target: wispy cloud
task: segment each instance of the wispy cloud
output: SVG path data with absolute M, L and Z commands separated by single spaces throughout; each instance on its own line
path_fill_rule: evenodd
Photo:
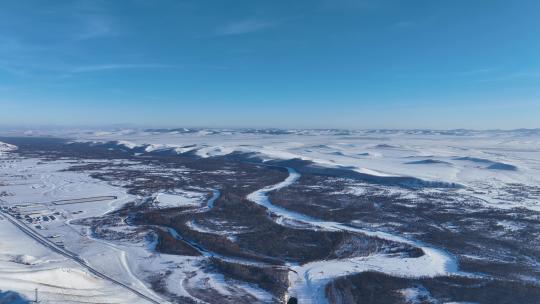
M 540 71 L 520 71 L 522 72 L 507 73 L 509 74 L 502 75 L 486 78 L 479 80 L 479 82 L 492 82 L 515 81 L 519 80 L 520 81 L 524 81 L 531 80 L 536 81 L 540 79 Z
M 489 67 L 485 68 L 482 68 L 469 70 L 458 73 L 463 76 L 467 76 L 484 75 L 493 73 L 498 71 L 501 68 L 493 67 Z
M 400 21 L 395 23 L 392 25 L 396 28 L 403 29 L 407 28 L 411 28 L 415 26 L 415 23 L 410 21 Z
M 79 66 L 68 69 L 67 68 L 67 72 L 75 74 L 78 73 L 98 72 L 105 71 L 123 70 L 130 69 L 175 69 L 182 68 L 182 65 L 157 64 L 100 64 L 98 65 Z
M 75 40 L 84 40 L 114 36 L 118 34 L 110 18 L 102 15 L 87 15 L 81 18 L 81 27 L 80 31 L 76 32 L 75 36 Z
M 500 67 L 493 66 L 495 67 L 484 67 L 467 70 L 455 71 L 443 71 L 443 70 L 436 72 L 430 71 L 432 72 L 420 73 L 416 72 L 414 73 L 410 73 L 404 72 L 396 74 L 395 77 L 400 78 L 442 78 L 465 79 L 469 80 L 474 79 L 478 80 L 483 78 L 496 79 L 502 79 L 501 74 L 505 78 L 516 78 L 517 75 L 526 76 L 519 73 L 511 73 L 503 74 L 504 70 Z M 528 72 L 524 74 L 531 76 Z
M 380 1 L 358 0 L 320 0 L 318 2 L 320 7 L 324 9 L 336 10 L 351 9 L 370 9 L 378 7 L 381 5 Z
M 78 74 L 88 73 L 111 72 L 126 70 L 149 69 L 180 69 L 185 67 L 182 65 L 164 64 L 152 63 L 112 63 L 104 64 L 82 65 L 63 65 L 41 64 L 15 64 L 3 61 L 0 61 L 0 70 L 19 77 L 42 77 L 49 78 L 53 77 L 64 78 L 74 76 Z
M 84 1 L 76 0 L 62 6 L 57 6 L 56 15 L 66 15 L 66 11 L 70 13 L 66 21 L 73 24 L 72 32 L 74 33 L 73 40 L 85 40 L 113 36 L 117 36 L 120 32 L 120 27 L 114 14 L 109 8 L 110 5 L 106 2 L 102 1 Z
M 232 23 L 219 27 L 216 31 L 218 35 L 238 35 L 251 33 L 260 31 L 275 27 L 278 23 L 263 20 L 251 19 L 244 20 Z

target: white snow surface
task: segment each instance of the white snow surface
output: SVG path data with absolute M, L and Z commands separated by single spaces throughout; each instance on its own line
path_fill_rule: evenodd
M 200 206 L 204 201 L 205 193 L 196 192 L 179 189 L 172 193 L 158 193 L 155 200 L 159 208 L 189 207 L 193 207 Z
M 399 291 L 404 298 L 407 304 L 414 304 L 431 303 L 435 303 L 439 302 L 432 298 L 431 294 L 422 286 L 416 286 L 418 287 L 414 287 L 403 289 Z
M 143 147 L 148 152 L 170 149 L 178 153 L 194 152 L 198 157 L 214 157 L 237 152 L 253 153 L 264 160 L 297 158 L 311 161 L 320 166 L 348 168 L 360 173 L 379 176 L 410 176 L 426 180 L 458 183 L 465 186 L 457 192 L 477 197 L 489 208 L 509 208 L 520 207 L 540 211 L 540 197 L 532 194 L 519 197 L 505 189 L 510 185 L 519 185 L 525 189 L 540 186 L 540 130 L 491 131 L 369 130 L 351 131 L 329 130 L 293 130 L 271 133 L 254 130 L 188 130 L 154 131 L 130 129 L 120 130 L 30 131 L 21 134 L 60 136 L 86 142 L 115 142 L 124 149 Z M 9 155 L 16 147 L 0 142 L 0 177 L 8 196 L 0 197 L 3 206 L 19 206 L 26 214 L 36 211 L 36 217 L 60 212 L 59 220 L 41 223 L 41 234 L 50 236 L 93 266 L 155 298 L 160 298 L 151 291 L 146 280 L 150 274 L 173 270 L 166 283 L 170 292 L 191 298 L 186 286 L 210 287 L 226 295 L 230 290 L 221 275 L 202 271 L 201 264 L 206 257 L 185 257 L 154 253 L 146 235 L 134 243 L 112 243 L 92 238 L 90 234 L 71 222 L 76 219 L 101 215 L 137 198 L 126 193 L 124 189 L 91 178 L 85 174 L 59 171 L 69 166 L 63 161 L 41 163 L 38 159 L 12 159 Z M 353 227 L 340 223 L 320 220 L 273 205 L 268 198 L 268 193 L 291 185 L 301 176 L 291 168 L 289 175 L 283 182 L 253 192 L 248 199 L 267 208 L 283 226 L 297 223 L 320 230 L 358 233 L 419 247 L 426 253 L 417 259 L 380 254 L 346 259 L 318 261 L 301 265 L 291 265 L 289 295 L 297 296 L 301 303 L 325 303 L 324 288 L 326 283 L 340 276 L 373 270 L 403 277 L 430 277 L 449 274 L 460 274 L 455 258 L 444 251 L 399 235 Z M 74 299 L 83 295 L 109 300 L 113 303 L 145 303 L 141 299 L 119 287 L 111 287 L 109 283 L 86 272 L 83 268 L 26 237 L 4 219 L 0 221 L 0 286 L 31 298 L 35 287 L 43 288 L 43 295 L 55 302 L 69 303 L 72 298 L 56 298 L 67 294 Z M 207 193 L 195 194 L 181 190 L 156 194 L 157 205 L 161 207 L 202 206 Z M 117 196 L 116 200 L 84 203 L 58 207 L 50 205 L 51 201 L 95 196 L 98 192 L 100 196 Z M 269 295 L 249 285 L 237 285 L 263 301 Z M 403 297 L 412 301 L 422 295 L 421 290 L 402 290 Z M 509 221 L 500 221 L 498 225 L 509 231 L 517 231 L 522 228 Z M 220 192 L 215 192 L 207 207 L 211 209 Z M 51 283 L 52 287 L 43 287 L 43 279 Z M 361 195 L 361 190 L 346 189 Z M 20 134 L 15 130 L 7 135 Z
M 9 194 L 0 198 L 0 208 L 10 208 L 23 217 L 21 221 L 44 238 L 76 254 L 94 269 L 131 287 L 160 303 L 168 303 L 162 296 L 155 293 L 150 287 L 150 278 L 160 273 L 171 272 L 164 282 L 170 294 L 191 298 L 198 302 L 185 287 L 204 289 L 209 281 L 217 291 L 226 290 L 229 294 L 232 287 L 235 293 L 250 294 L 264 302 L 269 302 L 271 295 L 255 286 L 241 282 L 232 283 L 220 274 L 204 270 L 207 257 L 190 257 L 155 253 L 155 238 L 151 233 L 137 234 L 130 226 L 120 225 L 111 230 L 118 233 L 136 233 L 130 241 L 120 241 L 97 239 L 87 227 L 74 224 L 75 220 L 100 216 L 136 199 L 124 189 L 90 177 L 85 173 L 62 170 L 73 164 L 73 160 L 46 161 L 30 158 L 20 158 L 13 155 L 7 154 L 0 157 L 0 190 Z M 53 251 L 27 236 L 0 214 L 0 286 L 2 290 L 16 292 L 32 300 L 34 296 L 34 289 L 38 287 L 41 303 L 150 303 L 127 290 L 92 274 L 76 262 Z M 160 197 L 167 203 L 177 206 L 186 202 L 204 204 L 208 193 L 178 190 L 175 195 Z M 81 203 L 62 205 L 54 204 L 60 200 L 73 200 L 96 197 L 96 202 L 89 199 Z M 210 208 L 219 196 L 219 191 L 215 191 L 204 208 Z M 102 196 L 111 196 L 117 199 L 101 200 Z
M 327 303 L 324 290 L 327 283 L 341 276 L 368 271 L 377 271 L 400 277 L 432 277 L 453 274 L 459 274 L 456 259 L 446 252 L 400 236 L 388 233 L 368 230 L 352 227 L 336 222 L 318 220 L 308 216 L 294 212 L 272 204 L 268 197 L 269 192 L 278 190 L 288 186 L 300 179 L 300 174 L 292 168 L 288 168 L 289 176 L 282 182 L 256 191 L 248 195 L 248 199 L 265 207 L 268 211 L 277 217 L 276 222 L 286 226 L 290 221 L 302 223 L 323 231 L 345 231 L 372 236 L 391 241 L 412 245 L 421 249 L 425 253 L 419 258 L 404 258 L 399 256 L 382 254 L 375 254 L 363 257 L 358 257 L 345 259 L 316 261 L 301 265 L 290 265 L 289 280 L 291 284 L 288 291 L 289 295 L 297 298 L 300 303 Z
M 96 142 L 116 142 L 124 148 L 144 147 L 148 151 L 168 149 L 177 153 L 193 152 L 200 157 L 213 157 L 238 152 L 253 153 L 263 159 L 290 159 L 297 158 L 311 161 L 320 166 L 337 167 L 346 167 L 361 173 L 380 176 L 410 176 L 426 180 L 458 183 L 465 186 L 462 192 L 472 193 L 481 188 L 483 193 L 474 194 L 484 200 L 486 207 L 501 208 L 523 207 L 540 211 L 540 199 L 536 197 L 506 198 L 497 191 L 509 184 L 521 184 L 534 187 L 540 183 L 540 129 L 503 131 L 499 130 L 484 131 L 462 130 L 441 131 L 437 130 L 310 130 L 190 129 L 152 130 L 118 129 L 114 130 L 74 130 L 41 131 L 31 130 L 30 134 L 75 138 L 79 141 Z M 3 131 L 3 135 L 25 135 L 22 130 Z
M 16 146 L 6 143 L 0 141 L 0 155 L 4 154 L 2 153 L 13 151 L 17 149 L 17 146 Z
M 103 242 L 99 242 L 91 238 L 85 230 L 70 223 L 75 219 L 102 215 L 133 199 L 124 189 L 113 186 L 80 173 L 61 171 L 70 165 L 64 161 L 42 162 L 38 159 L 21 159 L 4 155 L 0 160 L 0 179 L 9 195 L 1 197 L 0 205 L 5 208 L 12 207 L 20 214 L 29 216 L 27 226 L 62 247 L 76 254 L 93 268 L 135 288 L 154 299 L 160 299 L 140 278 L 133 274 L 126 262 L 127 249 L 121 250 Z M 27 270 L 1 266 L 5 280 L 17 282 L 20 271 L 27 272 L 24 285 L 6 284 L 4 288 L 27 295 L 36 288 L 43 289 L 42 299 L 47 303 L 78 303 L 86 296 L 101 295 L 94 301 L 108 303 L 125 303 L 126 299 L 138 303 L 149 303 L 120 287 L 114 287 L 109 281 L 96 277 L 75 262 L 48 249 L 25 235 L 4 219 L 2 232 L 9 231 L 0 237 L 0 241 L 11 246 L 0 249 L 0 254 L 7 254 L 11 256 L 29 256 L 10 260 Z M 89 198 L 97 195 L 116 197 L 116 199 L 89 201 L 77 204 L 55 205 L 55 201 L 68 199 Z M 48 290 L 44 284 L 58 285 L 56 290 Z M 94 289 L 86 293 L 84 285 Z M 104 295 L 108 287 L 110 296 Z M 25 260 L 33 263 L 16 263 Z M 63 294 L 75 294 L 72 298 Z M 20 251 L 11 252 L 12 248 Z M 56 219 L 51 220 L 50 215 Z
M 95 276 L 74 262 L 58 254 L 51 251 L 23 233 L 10 223 L 5 217 L 0 215 L 0 286 L 3 291 L 14 291 L 29 299 L 34 300 L 34 291 L 37 287 L 39 296 L 43 303 L 79 303 L 83 302 L 106 303 L 147 303 L 124 289 Z

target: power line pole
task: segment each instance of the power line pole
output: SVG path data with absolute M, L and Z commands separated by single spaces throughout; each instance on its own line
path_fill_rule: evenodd
M 39 303 L 38 294 L 38 288 L 35 288 L 35 301 L 34 301 L 36 304 Z

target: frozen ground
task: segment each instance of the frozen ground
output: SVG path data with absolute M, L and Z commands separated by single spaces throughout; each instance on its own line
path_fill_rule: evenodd
M 102 142 L 117 141 L 118 145 L 128 149 L 139 149 L 143 151 L 161 151 L 169 149 L 177 153 L 191 152 L 202 157 L 209 157 L 229 154 L 235 152 L 254 152 L 267 159 L 288 159 L 297 158 L 312 161 L 323 166 L 346 167 L 362 173 L 374 175 L 413 176 L 421 179 L 460 183 L 466 186 L 465 191 L 475 188 L 477 195 L 485 199 L 487 204 L 503 208 L 519 206 L 540 210 L 537 197 L 521 197 L 508 192 L 504 186 L 510 184 L 520 184 L 530 186 L 538 185 L 540 177 L 540 130 L 482 131 L 455 130 L 451 131 L 413 130 L 375 130 L 361 131 L 323 130 L 221 130 L 189 129 L 127 130 L 100 131 L 87 130 L 69 131 L 27 131 L 26 134 L 49 135 L 72 138 L 79 141 L 89 141 Z M 7 134 L 20 135 L 21 131 L 15 131 Z
M 96 276 L 73 261 L 52 251 L 23 233 L 8 221 L 5 216 L 0 216 L 0 284 L 2 291 L 15 291 L 28 300 L 34 300 L 35 291 L 37 287 L 40 303 L 130 303 L 147 303 L 125 289 Z
M 342 299 L 364 296 L 354 293 L 336 296 L 337 280 L 346 287 L 357 279 L 352 276 L 375 272 L 406 279 L 461 277 L 465 280 L 494 280 L 515 262 L 511 281 L 530 285 L 529 291 L 535 294 L 540 271 L 536 236 L 540 214 L 540 130 L 495 131 L 433 131 L 247 130 L 163 129 L 159 130 L 122 130 L 31 133 L 39 136 L 54 135 L 98 151 L 90 156 L 65 155 L 56 148 L 19 149 L 12 144 L 0 143 L 0 197 L 3 210 L 56 246 L 73 253 L 91 267 L 159 302 L 198 303 L 235 303 L 239 301 L 273 303 L 295 296 L 303 303 L 348 302 Z M 58 254 L 30 238 L 5 219 L 0 221 L 1 291 L 14 291 L 30 299 L 35 288 L 42 290 L 44 299 L 56 303 L 86 296 L 96 302 L 127 303 L 148 301 L 130 290 L 91 273 L 77 262 Z M 450 303 L 454 298 L 442 300 L 422 286 L 412 284 L 389 290 L 404 303 Z M 288 176 L 270 183 L 248 176 L 250 166 L 266 170 L 288 167 Z M 266 228 L 287 238 L 298 232 L 300 236 L 278 254 L 265 241 Z M 314 253 L 297 254 L 288 250 L 312 245 Z M 253 275 L 265 269 L 273 279 Z M 29 136 L 16 131 L 3 134 L 11 136 Z M 483 252 L 476 249 L 487 244 L 494 245 Z M 518 247 L 524 243 L 534 251 Z M 252 203 L 266 210 L 264 215 Z M 282 281 L 286 289 L 274 285 Z M 350 241 L 360 237 L 359 245 Z M 234 167 L 243 162 L 247 167 Z M 44 287 L 44 279 L 52 283 Z
M 68 167 L 68 163 L 63 161 L 43 163 L 35 159 L 24 159 L 7 156 L 2 156 L 0 166 L 0 174 L 4 191 L 0 201 L 2 209 L 14 215 L 13 219 L 32 229 L 59 248 L 74 252 L 82 260 L 98 271 L 115 277 L 121 282 L 148 294 L 151 298 L 160 299 L 132 274 L 125 258 L 127 252 L 101 242 L 95 241 L 84 231 L 70 224 L 72 220 L 84 217 L 100 216 L 133 199 L 123 190 L 91 178 L 86 175 L 60 171 Z M 8 215 L 4 214 L 2 223 L 5 227 L 2 232 L 9 231 L 13 232 L 12 238 L 8 238 L 11 233 L 3 235 L 2 241 L 10 247 L 20 250 L 8 254 L 15 257 L 20 255 L 31 262 L 18 264 L 21 269 L 20 273 L 26 272 L 24 279 L 27 283 L 21 293 L 27 294 L 35 288 L 43 290 L 43 302 L 77 302 L 94 292 L 99 295 L 99 289 L 112 284 L 106 280 L 93 276 L 85 267 L 76 267 L 77 263 L 65 257 L 61 258 L 52 250 L 26 237 L 5 219 Z M 147 302 L 119 286 L 110 291 L 111 295 L 104 294 L 92 301 L 110 301 L 114 303 L 124 302 L 123 296 L 141 303 Z M 3 272 L 4 278 L 14 282 L 18 280 L 19 270 L 13 266 L 13 274 L 9 271 Z M 56 280 L 60 280 L 54 290 L 48 291 L 47 285 L 42 289 L 41 285 L 54 284 Z M 85 289 L 89 289 L 94 285 L 97 290 L 85 294 Z M 72 203 L 69 199 L 84 199 L 82 203 Z M 93 198 L 96 194 L 110 198 L 104 201 L 102 197 Z M 117 297 L 110 296 L 116 292 L 121 295 Z M 73 299 L 61 295 L 73 295 Z
M 298 180 L 300 176 L 294 169 L 288 168 L 289 176 L 281 183 L 259 190 L 248 195 L 248 199 L 265 207 L 270 212 L 277 217 L 276 221 L 280 223 L 287 223 L 286 220 L 303 223 L 320 230 L 333 231 L 344 231 L 372 236 L 382 239 L 413 245 L 423 250 L 425 254 L 421 257 L 407 258 L 393 255 L 379 254 L 354 258 L 317 261 L 298 266 L 291 266 L 289 296 L 294 296 L 302 303 L 326 303 L 324 289 L 327 283 L 338 277 L 372 270 L 398 276 L 411 277 L 429 277 L 452 274 L 458 274 L 456 260 L 446 252 L 429 247 L 405 238 L 386 233 L 356 228 L 336 222 L 322 221 L 273 205 L 268 198 L 267 193 L 279 190 L 290 185 Z
M 14 291 L 30 299 L 34 299 L 34 290 L 38 287 L 41 303 L 148 303 L 151 302 L 123 288 L 94 275 L 74 261 L 60 255 L 28 237 L 5 219 L 9 216 L 30 228 L 55 246 L 73 253 L 97 271 L 131 287 L 157 303 L 166 303 L 167 299 L 152 290 L 151 284 L 154 279 L 166 273 L 167 291 L 183 301 L 197 301 L 185 288 L 197 289 L 214 288 L 224 296 L 233 292 L 243 292 L 253 294 L 255 299 L 270 298 L 266 293 L 255 286 L 240 283 L 233 287 L 219 274 L 203 270 L 206 258 L 161 254 L 154 252 L 156 237 L 151 232 L 138 230 L 121 223 L 110 229 L 114 234 L 129 235 L 129 242 L 122 238 L 105 240 L 100 237 L 101 231 L 90 231 L 86 226 L 77 225 L 78 221 L 102 216 L 115 210 L 130 201 L 139 201 L 140 197 L 127 194 L 125 189 L 90 177 L 86 174 L 66 171 L 71 165 L 92 163 L 96 161 L 79 161 L 68 159 L 53 161 L 16 157 L 12 154 L 0 156 L 0 204 L 6 214 L 0 217 L 0 252 L 2 259 L 0 290 Z M 204 205 L 209 209 L 220 193 L 216 191 L 206 202 L 205 193 L 177 189 L 170 193 L 156 192 L 154 204 L 157 208 L 167 208 Z M 118 165 L 147 170 L 151 169 L 128 162 L 119 162 Z

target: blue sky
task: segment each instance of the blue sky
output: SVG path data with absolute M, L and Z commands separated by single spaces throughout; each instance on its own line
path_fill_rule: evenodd
M 537 128 L 540 124 L 540 0 L 511 1 L 485 0 L 424 1 L 352 0 L 266 1 L 146 0 L 90 1 L 28 1 L 2 0 L 0 12 L 0 125 L 104 125 L 124 123 L 152 126 L 324 128 Z

